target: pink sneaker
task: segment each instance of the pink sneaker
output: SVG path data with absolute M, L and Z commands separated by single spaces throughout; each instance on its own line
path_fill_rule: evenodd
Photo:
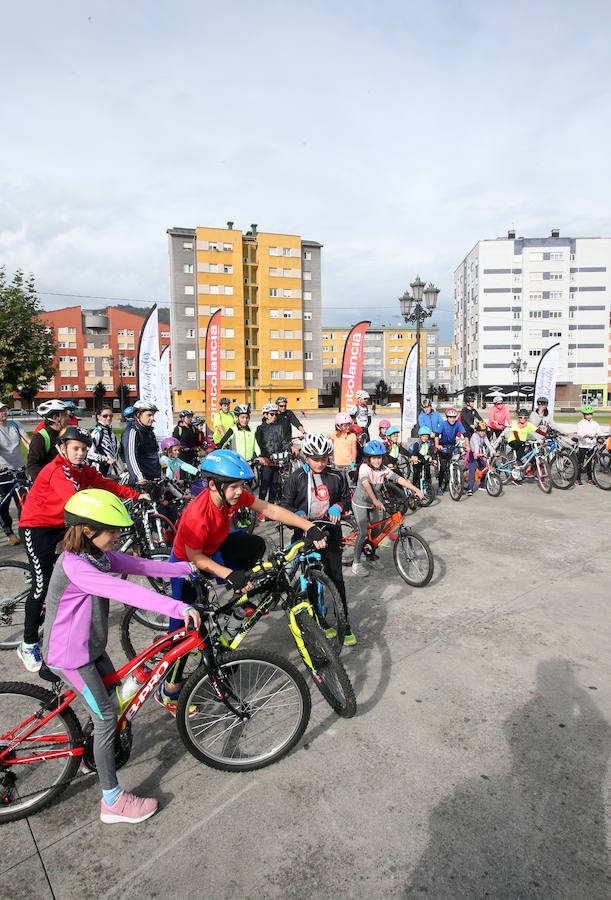
M 138 823 L 152 816 L 158 810 L 158 800 L 151 798 L 140 798 L 123 790 L 114 804 L 108 807 L 102 798 L 100 817 L 101 821 L 107 824 L 118 823 Z

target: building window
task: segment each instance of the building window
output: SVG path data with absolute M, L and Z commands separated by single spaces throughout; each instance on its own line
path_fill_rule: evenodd
M 186 359 L 190 360 L 194 360 L 195 358 L 195 351 L 193 350 L 187 350 L 186 353 Z
M 221 370 L 221 378 L 224 380 L 235 380 L 235 371 L 231 370 Z
M 314 379 L 313 378 L 314 373 L 310 371 L 306 371 L 308 372 L 305 372 L 305 379 L 306 381 L 310 381 Z
M 310 291 L 304 291 L 303 293 L 303 297 L 304 301 L 311 301 L 312 299 L 312 292 Z
M 531 292 L 529 295 L 529 299 L 532 301 L 538 301 L 543 299 L 543 293 L 541 292 Z
M 222 310 L 222 315 L 228 317 L 233 317 L 234 315 L 234 309 L 231 307 L 223 307 Z
M 535 311 L 530 311 L 529 314 L 529 318 L 542 318 L 543 316 L 543 312 L 539 310 Z
M 291 255 L 291 248 L 282 248 L 282 255 L 286 257 L 290 257 Z
M 283 313 L 283 318 L 286 319 L 290 319 L 294 316 L 291 310 L 284 310 Z
M 194 317 L 195 313 L 195 311 L 194 307 L 185 307 L 184 313 L 185 317 Z
M 280 294 L 277 288 L 270 288 L 269 291 L 269 296 L 272 297 L 276 297 Z
M 549 275 L 550 276 L 550 280 L 562 280 L 563 278 L 563 273 L 561 272 L 550 272 Z
M 530 350 L 529 351 L 529 356 L 534 357 L 540 356 L 542 351 L 539 349 L 532 349 Z
M 234 338 L 235 336 L 235 332 L 233 328 L 222 328 L 221 331 L 221 336 L 223 337 L 230 338 Z
M 305 320 L 312 320 L 312 315 L 313 315 L 311 311 L 306 311 L 305 313 L 304 311 L 303 318 Z
M 231 265 L 223 265 L 223 273 L 226 274 L 233 274 L 233 266 Z
M 305 250 L 303 254 L 303 259 L 306 260 L 311 260 L 312 258 L 312 251 L 308 250 Z
M 562 337 L 562 331 L 549 331 L 549 337 Z
M 194 338 L 195 336 L 195 329 L 190 328 L 186 329 L 185 334 L 187 338 Z
M 197 373 L 192 371 L 191 372 L 187 372 L 187 380 L 190 381 L 196 381 L 197 377 Z
M 312 275 L 311 271 L 303 271 L 303 280 L 311 280 Z
M 193 264 L 192 263 L 188 263 L 183 265 L 183 272 L 186 274 L 192 274 L 194 270 Z
M 549 296 L 550 300 L 562 300 L 563 298 L 563 293 L 560 291 L 552 291 L 554 292 L 550 292 Z
M 192 251 L 193 249 L 193 243 L 191 242 L 185 242 L 187 241 L 183 242 L 183 249 L 186 251 Z
M 550 252 L 549 257 L 550 261 L 563 261 L 564 259 L 564 253 L 560 252 Z
M 530 279 L 532 281 L 542 281 L 543 279 L 543 272 L 531 272 Z
M 304 354 L 304 359 L 307 361 L 309 361 L 313 359 L 313 353 L 309 351 L 306 351 Z

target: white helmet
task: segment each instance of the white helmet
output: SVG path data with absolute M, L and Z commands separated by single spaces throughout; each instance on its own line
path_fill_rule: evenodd
M 309 433 L 306 436 L 302 446 L 302 452 L 305 456 L 316 457 L 327 457 L 331 455 L 333 451 L 333 444 L 323 433 Z
M 356 393 L 356 399 L 369 399 L 369 395 L 367 391 L 363 390 L 357 390 Z
M 278 411 L 278 407 L 276 403 L 268 402 L 262 407 L 262 412 L 263 414 L 271 412 L 276 412 Z
M 149 401 L 141 400 L 137 400 L 133 406 L 134 414 L 137 415 L 145 411 L 157 412 L 158 408 L 153 402 Z
M 58 399 L 54 399 L 45 401 L 38 406 L 38 414 L 43 418 L 53 417 L 54 414 L 66 411 L 66 406 L 64 402 Z
M 502 403 L 503 401 L 503 397 L 500 395 L 496 395 L 493 399 L 493 403 Z
M 249 404 L 237 404 L 234 408 L 234 414 L 237 416 L 241 414 L 250 414 L 250 408 Z

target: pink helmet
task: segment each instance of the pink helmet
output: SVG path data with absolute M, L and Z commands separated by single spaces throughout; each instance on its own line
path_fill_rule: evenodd
M 164 453 L 168 449 L 173 446 L 181 446 L 179 441 L 173 437 L 167 437 L 162 440 L 160 444 L 160 448 Z
M 386 419 L 381 419 L 378 426 L 380 428 L 384 427 L 387 428 L 391 427 L 391 425 L 390 421 Z
M 339 412 L 335 417 L 335 426 L 338 427 L 345 424 L 352 424 L 352 418 L 349 413 L 345 412 Z

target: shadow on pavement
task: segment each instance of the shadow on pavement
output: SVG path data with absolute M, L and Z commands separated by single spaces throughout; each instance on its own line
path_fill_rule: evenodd
M 590 691 L 577 684 L 569 661 L 558 659 L 539 664 L 535 695 L 503 723 L 513 759 L 510 773 L 491 777 L 483 771 L 456 789 L 454 795 L 441 802 L 431 814 L 429 843 L 402 897 L 413 898 L 425 895 L 441 900 L 461 898 L 523 898 L 580 897 L 595 900 L 610 897 L 611 881 L 607 855 L 603 793 L 611 740 L 611 729 L 592 699 Z

